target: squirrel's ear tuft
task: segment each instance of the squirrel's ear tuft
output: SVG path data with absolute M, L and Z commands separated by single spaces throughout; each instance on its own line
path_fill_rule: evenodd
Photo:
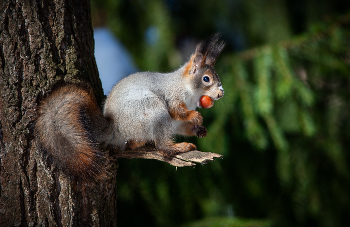
M 197 45 L 195 53 L 195 57 L 194 59 L 197 65 L 203 66 L 206 65 L 214 66 L 215 63 L 219 55 L 223 49 L 225 45 L 225 41 L 219 41 L 219 39 L 221 35 L 217 33 L 210 38 L 202 42 Z
M 217 59 L 219 55 L 223 49 L 225 45 L 225 41 L 219 41 L 220 35 L 221 34 L 217 33 L 210 38 L 202 42 L 197 45 L 195 53 L 192 55 L 190 61 L 187 66 L 188 70 L 185 71 L 189 73 L 189 74 L 193 74 L 200 68 L 206 66 L 204 65 L 214 66 Z
M 219 33 L 215 33 L 207 42 L 208 42 L 208 47 L 205 56 L 205 64 L 212 66 L 214 66 L 217 59 L 220 53 L 221 53 L 225 46 L 225 42 L 223 41 L 219 41 L 220 35 Z

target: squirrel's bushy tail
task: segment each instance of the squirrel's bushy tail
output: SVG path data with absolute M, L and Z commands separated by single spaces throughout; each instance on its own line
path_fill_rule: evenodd
M 82 86 L 76 85 L 66 85 L 56 90 L 41 103 L 39 111 L 39 116 L 36 123 L 36 133 L 43 148 L 59 167 L 67 174 L 84 179 L 95 178 L 99 178 L 105 174 L 105 158 L 103 154 L 99 149 L 98 139 L 101 127 L 106 124 L 105 120 L 90 90 Z M 101 124 L 98 126 L 95 124 Z

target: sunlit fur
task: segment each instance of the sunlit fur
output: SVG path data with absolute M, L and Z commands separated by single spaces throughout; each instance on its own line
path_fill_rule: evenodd
M 169 73 L 145 72 L 141 72 L 133 74 L 125 78 L 115 85 L 107 98 L 104 109 L 104 115 L 112 119 L 115 135 L 110 142 L 121 149 L 125 149 L 129 141 L 146 142 L 150 142 L 154 143 L 157 149 L 171 154 L 181 152 L 185 152 L 191 149 L 195 149 L 194 144 L 181 143 L 181 145 L 174 144 L 172 139 L 175 134 L 190 136 L 200 134 L 205 135 L 206 131 L 202 125 L 202 118 L 199 113 L 195 109 L 200 106 L 199 101 L 202 96 L 206 95 L 216 100 L 222 97 L 224 93 L 219 77 L 213 68 L 217 58 L 224 46 L 224 42 L 218 42 L 219 36 L 215 34 L 210 40 L 200 43 L 197 47 L 195 52 L 187 63 L 176 71 Z M 210 83 L 204 83 L 201 77 L 205 74 L 210 77 Z

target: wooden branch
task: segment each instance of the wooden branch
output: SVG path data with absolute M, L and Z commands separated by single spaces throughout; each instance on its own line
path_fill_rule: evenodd
M 165 156 L 154 148 L 152 149 L 145 148 L 145 149 L 133 151 L 126 151 L 115 153 L 112 158 L 124 158 L 131 159 L 135 158 L 148 159 L 154 159 L 165 162 L 169 163 L 171 165 L 178 167 L 190 166 L 194 166 L 199 163 L 201 164 L 205 164 L 210 161 L 212 161 L 217 158 L 222 158 L 222 155 L 214 153 L 208 152 L 203 152 L 195 150 L 184 153 L 182 153 L 172 157 L 170 156 Z

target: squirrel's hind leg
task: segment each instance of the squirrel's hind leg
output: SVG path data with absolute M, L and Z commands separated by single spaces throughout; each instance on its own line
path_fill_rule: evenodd
M 185 142 L 178 143 L 174 143 L 171 141 L 165 142 L 167 143 L 161 142 L 157 142 L 156 140 L 155 145 L 157 150 L 162 153 L 166 155 L 170 155 L 172 156 L 181 153 L 190 152 L 188 151 L 195 150 L 196 148 L 196 146 L 194 144 Z
M 174 127 L 172 119 L 167 109 L 165 108 L 159 108 L 157 112 L 153 113 L 152 117 L 153 117 L 154 122 L 150 131 L 152 131 L 152 140 L 157 150 L 165 155 L 169 156 L 173 156 L 177 154 L 186 152 L 197 149 L 194 144 L 185 142 L 181 143 L 174 143 L 172 139 L 173 136 L 176 132 L 176 127 Z

